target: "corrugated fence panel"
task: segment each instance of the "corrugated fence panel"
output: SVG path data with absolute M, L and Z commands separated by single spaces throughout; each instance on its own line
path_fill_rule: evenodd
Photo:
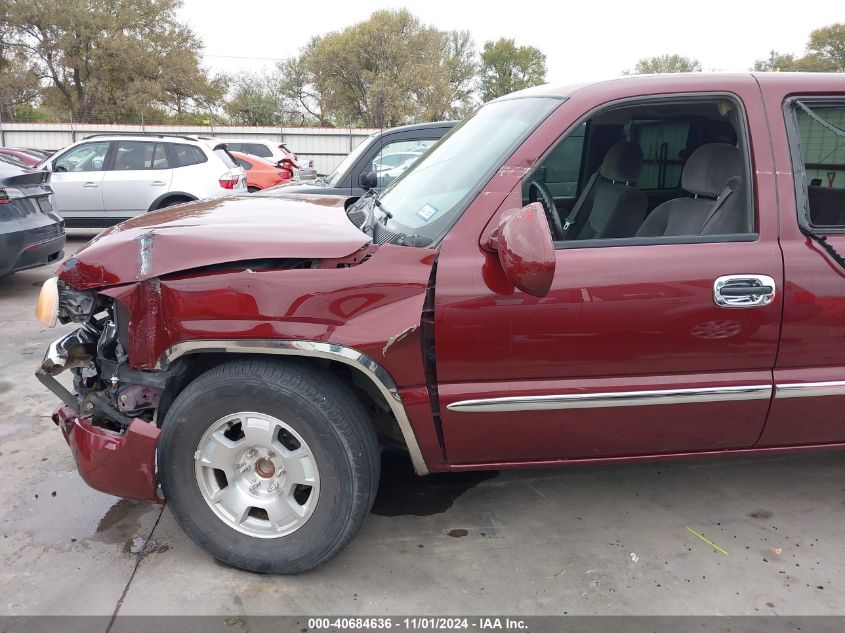
M 13 147 L 27 147 L 56 150 L 93 134 L 140 132 L 211 136 L 224 140 L 233 138 L 264 140 L 283 143 L 300 157 L 303 164 L 313 160 L 318 173 L 330 173 L 348 153 L 368 136 L 379 130 L 367 129 L 292 127 L 207 126 L 148 125 L 44 123 L 3 123 L 0 129 L 0 146 Z

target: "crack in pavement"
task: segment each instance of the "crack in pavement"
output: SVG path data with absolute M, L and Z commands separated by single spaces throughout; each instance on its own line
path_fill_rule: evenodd
M 136 563 L 120 597 L 117 602 L 109 623 L 104 633 L 109 633 L 114 625 L 125 598 L 143 559 L 152 551 L 145 546 L 138 555 Z M 165 507 L 166 506 L 162 505 L 159 515 L 156 519 L 144 543 L 149 543 L 163 515 Z

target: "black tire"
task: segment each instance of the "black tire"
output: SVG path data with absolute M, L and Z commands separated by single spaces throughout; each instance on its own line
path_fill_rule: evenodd
M 260 189 L 259 187 L 252 186 L 248 186 L 248 193 L 253 193 L 261 190 Z
M 363 407 L 351 390 L 326 371 L 297 360 L 242 359 L 220 365 L 199 376 L 178 395 L 166 415 L 158 448 L 158 467 L 162 488 L 175 519 L 190 538 L 221 562 L 255 572 L 292 574 L 310 570 L 328 561 L 351 540 L 360 528 L 374 501 L 380 473 L 379 445 L 373 428 Z M 310 518 L 292 534 L 276 538 L 261 538 L 241 533 L 221 520 L 204 500 L 195 476 L 195 453 L 200 439 L 213 422 L 228 414 L 243 411 L 264 413 L 282 420 L 302 436 L 314 455 L 320 475 L 319 497 Z

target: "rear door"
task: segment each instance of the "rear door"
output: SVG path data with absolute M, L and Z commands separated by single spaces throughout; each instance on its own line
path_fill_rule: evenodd
M 115 142 L 108 168 L 103 178 L 103 202 L 107 218 L 121 219 L 134 216 L 148 211 L 156 200 L 169 191 L 173 173 L 167 153 L 165 143 L 149 141 L 123 140 Z
M 56 206 L 61 215 L 73 224 L 84 224 L 88 222 L 95 225 L 102 224 L 105 215 L 103 203 L 103 188 L 104 171 L 111 145 L 110 141 L 91 141 L 76 146 L 61 154 L 50 162 L 52 172 L 50 182 L 55 194 Z
M 832 77 L 823 81 L 809 79 L 803 90 L 794 83 L 781 85 L 781 81 L 774 77 L 763 84 L 776 152 L 781 239 L 787 283 L 784 295 L 784 322 L 775 375 L 776 393 L 760 446 L 806 445 L 845 442 L 845 345 L 845 270 L 817 240 L 824 239 L 838 254 L 845 254 L 845 95 L 845 77 Z M 806 230 L 819 239 L 808 239 L 799 226 L 803 220 Z

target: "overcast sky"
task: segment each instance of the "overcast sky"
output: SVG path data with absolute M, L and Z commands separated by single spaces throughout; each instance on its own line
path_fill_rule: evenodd
M 808 2 L 725 0 L 698 1 L 614 1 L 556 2 L 428 0 L 424 2 L 390 3 L 377 0 L 248 0 L 234 3 L 230 0 L 185 0 L 181 16 L 204 41 L 207 67 L 220 71 L 259 70 L 273 65 L 273 59 L 294 56 L 313 36 L 339 29 L 367 18 L 375 9 L 407 7 L 424 22 L 444 30 L 469 30 L 479 50 L 485 41 L 509 36 L 521 44 L 533 44 L 547 55 L 548 81 L 563 84 L 618 75 L 640 58 L 667 53 L 677 53 L 699 59 L 705 71 L 745 71 L 773 48 L 781 52 L 803 53 L 810 30 L 834 22 L 845 22 L 845 3 L 841 0 L 816 0 Z

